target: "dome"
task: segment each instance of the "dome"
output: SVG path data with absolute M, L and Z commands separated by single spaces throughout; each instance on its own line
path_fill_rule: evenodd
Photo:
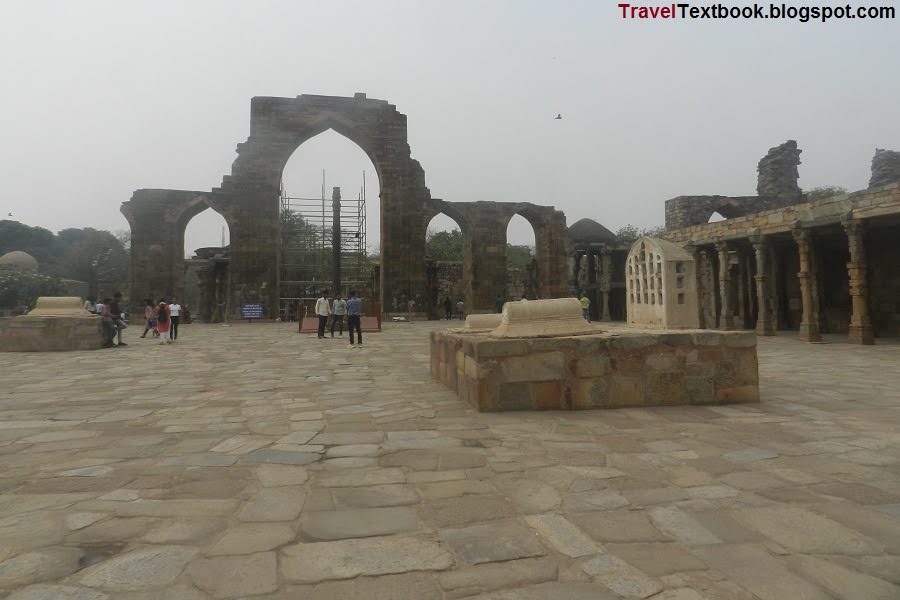
M 38 262 L 34 257 L 27 253 L 19 251 L 12 251 L 0 256 L 0 268 L 9 268 L 27 271 L 36 271 L 40 268 Z
M 591 219 L 583 218 L 568 228 L 568 236 L 573 243 L 617 243 L 617 238 L 613 233 L 601 224 Z

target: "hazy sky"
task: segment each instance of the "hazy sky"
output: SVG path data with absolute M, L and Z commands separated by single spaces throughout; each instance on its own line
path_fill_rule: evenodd
M 795 138 L 803 150 L 800 186 L 840 185 L 853 190 L 866 187 L 875 147 L 900 149 L 900 22 L 894 21 L 624 21 L 614 1 L 412 0 L 321 1 L 281 0 L 75 1 L 3 0 L 0 4 L 0 215 L 56 231 L 65 227 L 128 228 L 118 206 L 140 187 L 207 190 L 220 184 L 248 133 L 251 96 L 295 96 L 304 93 L 349 96 L 358 91 L 392 103 L 408 116 L 411 155 L 422 163 L 432 195 L 450 201 L 497 200 L 551 204 L 564 211 L 570 224 L 585 216 L 614 229 L 629 222 L 644 227 L 663 223 L 665 199 L 684 194 L 754 195 L 757 162 L 770 147 Z M 363 169 L 368 169 L 369 244 L 377 242 L 377 177 L 359 148 L 330 131 L 300 147 L 286 168 L 285 183 L 290 192 L 318 197 L 324 168 L 328 187 L 341 185 L 345 197 L 357 195 Z M 190 225 L 192 247 L 219 243 L 222 223 L 207 210 Z M 510 227 L 512 242 L 531 242 L 529 227 Z

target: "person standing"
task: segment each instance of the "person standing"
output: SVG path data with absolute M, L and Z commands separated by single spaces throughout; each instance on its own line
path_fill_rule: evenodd
M 457 315 L 458 319 L 463 320 L 465 317 L 464 303 L 461 299 L 457 301 L 456 306 Z
M 498 294 L 495 299 L 495 312 L 499 314 L 500 313 L 502 313 L 504 302 L 503 297 L 499 294 Z
M 116 329 L 112 318 L 110 309 L 111 299 L 109 298 L 104 298 L 96 305 L 97 314 L 101 316 L 104 336 L 104 341 L 103 348 L 109 348 L 114 347 L 113 340 L 116 334 Z
M 160 344 L 172 343 L 169 337 L 170 323 L 170 316 L 168 307 L 164 300 L 161 300 L 158 305 L 157 324 L 157 330 L 159 333 Z
M 327 297 L 327 290 L 324 290 L 315 305 L 315 311 L 318 317 L 318 339 L 324 339 L 325 335 L 325 329 L 328 318 L 331 314 L 331 309 Z
M 128 346 L 125 342 L 122 341 L 122 330 L 128 326 L 124 318 L 121 307 L 121 302 L 122 296 L 121 292 L 116 292 L 111 303 L 109 305 L 109 311 L 112 319 L 113 329 L 113 335 L 117 337 L 117 346 Z
M 335 297 L 332 308 L 333 315 L 330 330 L 331 338 L 334 338 L 335 325 L 339 323 L 339 337 L 343 338 L 344 320 L 344 315 L 346 314 L 347 302 L 340 297 L 342 296 L 338 293 Z
M 589 324 L 591 321 L 589 309 L 590 305 L 590 300 L 587 295 L 586 292 L 583 291 L 582 290 L 580 300 L 584 318 Z
M 169 314 L 171 318 L 170 329 L 170 339 L 174 341 L 177 340 L 178 334 L 178 325 L 179 325 L 182 307 L 173 296 L 172 302 L 168 304 Z
M 350 347 L 354 348 L 354 328 L 358 335 L 358 347 L 362 347 L 361 316 L 362 299 L 356 297 L 356 290 L 350 290 L 349 294 L 350 298 L 347 302 L 348 328 Z
M 446 295 L 443 304 L 445 315 L 446 320 L 451 320 L 452 316 L 452 309 L 453 305 L 451 299 Z
M 96 305 L 95 298 L 89 296 L 85 301 L 83 305 L 83 309 L 91 313 L 95 313 L 95 307 Z
M 147 298 L 145 301 L 144 313 L 145 319 L 145 329 L 140 337 L 145 339 L 147 334 L 151 329 L 155 329 L 154 307 L 151 299 Z

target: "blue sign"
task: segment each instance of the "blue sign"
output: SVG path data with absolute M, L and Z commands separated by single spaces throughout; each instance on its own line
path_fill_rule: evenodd
M 241 319 L 259 319 L 263 318 L 264 306 L 263 304 L 241 304 Z

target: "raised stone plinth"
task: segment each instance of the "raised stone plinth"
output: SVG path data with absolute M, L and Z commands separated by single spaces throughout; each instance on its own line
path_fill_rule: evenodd
M 440 331 L 431 333 L 431 370 L 435 377 L 480 411 L 609 408 L 648 406 L 721 404 L 759 401 L 756 337 L 754 332 L 740 331 L 728 332 L 697 330 L 675 331 L 653 331 L 620 327 L 614 332 L 542 338 L 496 338 L 488 334 L 459 331 Z
M 104 341 L 101 318 L 84 310 L 79 297 L 42 297 L 37 300 L 35 309 L 26 315 L 0 319 L 0 351 L 15 352 L 35 352 L 101 349 Z
M 500 325 L 502 321 L 502 315 L 495 313 L 487 313 L 483 314 L 471 314 L 466 317 L 464 329 L 469 332 L 478 331 L 489 331 L 494 329 Z

